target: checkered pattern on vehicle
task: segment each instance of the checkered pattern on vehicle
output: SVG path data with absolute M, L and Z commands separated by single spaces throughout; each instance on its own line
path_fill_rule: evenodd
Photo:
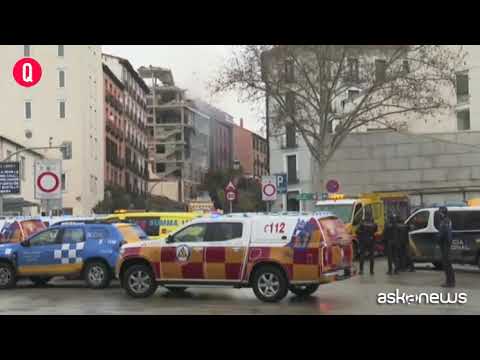
M 59 263 L 63 264 L 67 264 L 82 263 L 82 254 L 85 244 L 84 242 L 80 242 L 81 243 L 62 244 L 61 249 L 54 250 L 54 259 L 59 261 Z

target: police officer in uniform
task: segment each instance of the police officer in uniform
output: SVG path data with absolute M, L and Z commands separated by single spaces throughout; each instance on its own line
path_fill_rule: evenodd
M 450 250 L 452 242 L 452 224 L 450 219 L 448 216 L 448 210 L 445 206 L 439 207 L 438 215 L 435 220 L 435 226 L 439 231 L 438 236 L 438 240 L 441 252 L 443 269 L 444 269 L 446 277 L 446 281 L 441 287 L 455 287 L 455 276 L 453 268 L 451 263 L 450 256 Z
M 399 251 L 400 260 L 399 258 L 400 271 L 405 271 L 407 270 L 411 272 L 415 272 L 414 263 L 411 254 L 409 243 L 409 226 L 405 224 L 403 220 L 399 220 L 398 227 L 399 231 L 400 253 Z
M 400 266 L 400 231 L 398 222 L 398 218 L 396 213 L 392 211 L 389 215 L 387 223 L 385 226 L 384 235 L 384 239 L 385 247 L 387 255 L 388 263 L 388 270 L 387 274 L 392 276 L 392 263 L 393 265 L 393 273 L 398 275 Z
M 359 275 L 363 274 L 363 267 L 365 259 L 366 253 L 369 252 L 370 266 L 370 274 L 373 275 L 374 273 L 374 267 L 375 245 L 374 235 L 377 231 L 378 227 L 375 223 L 370 209 L 366 208 L 364 212 L 364 216 L 358 227 L 356 231 L 359 243 L 360 259 L 360 264 Z

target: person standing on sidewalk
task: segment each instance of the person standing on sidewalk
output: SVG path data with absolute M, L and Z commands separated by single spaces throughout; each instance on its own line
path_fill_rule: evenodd
M 370 265 L 370 274 L 374 276 L 375 245 L 375 241 L 374 236 L 378 229 L 378 227 L 375 223 L 370 209 L 365 209 L 363 218 L 358 227 L 356 232 L 358 238 L 360 254 L 360 264 L 359 275 L 363 274 L 363 269 L 365 258 L 367 252 L 369 253 Z
M 392 275 L 392 263 L 393 265 L 393 274 L 398 274 L 400 266 L 400 233 L 398 225 L 398 218 L 396 213 L 392 211 L 388 216 L 388 220 L 385 226 L 384 235 L 384 239 L 385 247 L 387 255 L 388 263 L 388 268 L 387 275 Z
M 448 215 L 448 210 L 445 206 L 439 207 L 438 217 L 435 225 L 439 231 L 437 237 L 441 252 L 443 269 L 444 269 L 446 278 L 446 282 L 441 287 L 455 287 L 455 276 L 450 257 L 450 250 L 452 242 L 452 223 Z

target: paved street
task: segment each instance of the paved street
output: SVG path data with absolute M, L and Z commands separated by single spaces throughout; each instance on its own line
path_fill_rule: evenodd
M 395 277 L 385 276 L 386 264 L 384 259 L 378 259 L 375 277 L 368 275 L 358 276 L 352 279 L 322 286 L 311 298 L 301 299 L 289 294 L 286 299 L 277 304 L 265 304 L 256 299 L 251 289 L 211 288 L 189 289 L 185 295 L 180 296 L 171 294 L 165 289 L 159 288 L 153 297 L 146 299 L 132 299 L 127 297 L 116 281 L 109 289 L 97 291 L 85 288 L 81 282 L 65 281 L 61 278 L 55 279 L 46 288 L 35 288 L 27 281 L 22 281 L 16 289 L 0 292 L 0 314 L 173 314 L 255 314 L 312 314 L 480 314 L 480 271 L 473 267 L 457 267 L 457 285 L 456 292 L 467 292 L 469 301 L 464 305 L 376 305 L 376 293 L 397 290 L 414 295 L 423 292 L 447 292 L 438 286 L 444 280 L 442 272 L 435 271 L 427 266 L 418 266 L 416 273 L 403 273 Z

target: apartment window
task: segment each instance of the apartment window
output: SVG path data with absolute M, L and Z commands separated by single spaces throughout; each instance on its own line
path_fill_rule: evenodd
M 469 80 L 468 73 L 459 73 L 457 74 L 456 75 L 456 84 L 457 102 L 464 102 L 468 100 L 469 92 Z
M 25 118 L 27 119 L 31 119 L 31 103 L 30 101 L 26 101 L 25 104 Z
M 470 130 L 470 110 L 468 109 L 464 110 L 462 110 L 457 112 L 457 122 L 458 130 Z
M 290 115 L 295 113 L 295 94 L 292 92 L 290 91 L 286 93 L 285 98 L 285 99 L 287 114 Z
M 296 147 L 296 139 L 295 126 L 292 124 L 287 124 L 286 127 L 286 147 L 288 148 L 292 148 Z
M 64 45 L 58 45 L 58 55 L 59 57 L 63 57 L 64 55 Z
M 61 88 L 65 87 L 65 72 L 64 70 L 60 70 L 59 73 L 59 87 Z
M 165 152 L 165 145 L 159 144 L 161 145 L 156 145 L 156 153 L 160 154 L 164 154 Z
M 31 46 L 29 45 L 24 45 L 24 57 L 30 57 L 31 55 L 30 56 L 31 52 Z
M 347 60 L 348 66 L 348 77 L 350 81 L 358 82 L 359 80 L 359 72 L 358 59 L 356 58 L 350 58 Z
M 297 174 L 297 166 L 296 162 L 297 160 L 296 155 L 288 155 L 287 158 L 287 174 L 288 182 L 289 184 L 293 184 L 298 183 Z
M 285 81 L 288 83 L 294 82 L 295 81 L 294 74 L 294 63 L 293 59 L 287 59 L 285 63 Z
M 26 180 L 25 171 L 25 162 L 26 160 L 24 156 L 20 157 L 20 174 L 21 180 L 25 181 Z
M 375 62 L 375 80 L 377 83 L 380 82 L 384 82 L 386 79 L 386 61 L 382 59 L 376 59 Z
M 156 171 L 157 173 L 161 173 L 165 172 L 166 167 L 165 164 L 166 163 L 156 163 Z
M 63 173 L 61 175 L 61 190 L 64 191 L 66 190 L 66 175 L 67 174 Z
M 59 115 L 61 119 L 64 119 L 65 117 L 65 101 L 60 101 L 59 104 Z

